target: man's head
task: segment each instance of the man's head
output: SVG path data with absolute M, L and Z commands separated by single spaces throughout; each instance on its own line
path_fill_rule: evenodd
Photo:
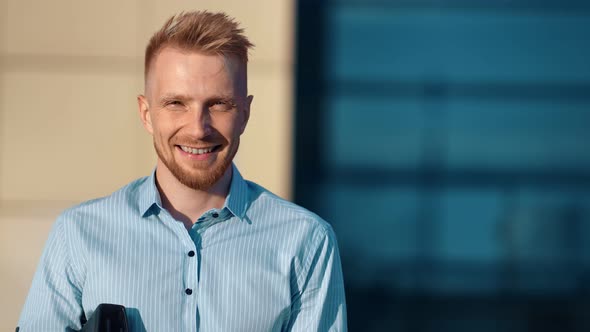
M 158 167 L 165 167 L 184 185 L 197 190 L 207 190 L 221 179 L 226 172 L 238 149 L 240 136 L 243 132 L 248 121 L 252 96 L 247 95 L 247 50 L 253 46 L 243 34 L 243 30 L 231 19 L 224 14 L 204 12 L 190 12 L 174 16 L 152 37 L 146 49 L 145 62 L 145 95 L 138 97 L 140 115 L 145 128 L 153 136 L 154 144 L 158 157 Z

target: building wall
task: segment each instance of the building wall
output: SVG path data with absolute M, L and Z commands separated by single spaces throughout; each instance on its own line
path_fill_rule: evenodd
M 162 2 L 153 0 L 82 2 L 59 0 L 49 2 L 4 0 L 0 4 L 0 292 L 1 331 L 14 328 L 50 227 L 61 210 L 75 203 L 96 197 L 107 195 L 135 178 L 146 175 L 154 168 L 155 160 L 151 139 L 141 126 L 137 113 L 136 96 L 143 91 L 143 50 L 150 35 L 159 28 L 167 17 L 182 10 L 204 9 L 225 11 L 243 24 L 247 34 L 255 44 L 249 67 L 249 92 L 255 96 L 249 125 L 243 138 L 236 162 L 244 176 L 287 198 L 291 196 L 291 100 L 293 14 L 292 1 L 257 0 L 248 2 L 227 0 L 183 1 L 178 0 Z
M 588 281 L 590 277 L 590 153 L 590 46 L 587 35 L 590 27 L 590 7 L 587 1 L 533 1 L 422 0 L 402 1 L 361 0 L 298 1 L 297 37 L 296 106 L 295 202 L 313 210 L 332 224 L 338 239 L 347 294 L 348 326 L 351 331 L 504 331 L 590 331 Z

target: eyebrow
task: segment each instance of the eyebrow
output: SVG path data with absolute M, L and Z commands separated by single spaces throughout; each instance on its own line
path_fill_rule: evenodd
M 169 100 L 173 99 L 182 100 L 189 100 L 187 101 L 193 100 L 193 98 L 189 96 L 184 94 L 171 93 L 167 93 L 158 98 L 161 100 Z M 217 95 L 214 95 L 207 98 L 207 100 L 232 100 L 236 99 L 232 95 L 228 94 L 221 94 Z
M 161 102 L 173 100 L 189 101 L 193 99 L 190 96 L 182 94 L 171 93 L 167 93 L 163 95 L 159 98 L 160 103 Z
M 189 103 L 195 99 L 190 96 L 184 94 L 172 93 L 164 93 L 158 100 L 159 105 L 163 105 L 171 101 L 178 100 L 185 103 Z M 205 103 L 208 103 L 217 101 L 221 101 L 229 103 L 233 105 L 233 106 L 237 106 L 237 102 L 236 98 L 228 94 L 220 94 L 211 96 L 205 100 Z
M 236 100 L 234 97 L 227 95 L 216 95 L 218 96 L 213 96 L 207 99 L 207 101 L 219 101 L 228 102 L 234 104 L 236 104 Z

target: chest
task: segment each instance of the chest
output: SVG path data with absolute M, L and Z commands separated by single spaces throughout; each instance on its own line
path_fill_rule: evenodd
M 291 283 L 294 278 L 292 259 L 293 255 L 280 244 L 264 238 L 263 234 L 219 234 L 210 231 L 199 240 L 181 238 L 171 233 L 169 237 L 161 236 L 157 239 L 129 234 L 118 241 L 104 241 L 102 249 L 89 254 L 86 281 L 83 292 L 84 307 L 92 308 L 101 303 L 112 303 L 121 304 L 133 310 L 128 310 L 130 325 L 143 326 L 148 330 L 203 330 L 278 331 L 289 320 L 292 290 Z

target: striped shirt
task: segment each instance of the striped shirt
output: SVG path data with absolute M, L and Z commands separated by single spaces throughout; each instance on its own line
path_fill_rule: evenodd
M 212 209 L 203 214 L 189 231 L 163 208 L 155 182 L 155 174 L 136 180 L 109 196 L 86 202 L 65 211 L 56 221 L 50 233 L 19 320 L 20 331 L 60 331 L 81 329 L 81 316 L 90 317 L 100 302 L 125 305 L 130 331 L 346 331 L 346 308 L 341 265 L 336 240 L 331 226 L 316 215 L 299 206 L 279 198 L 263 188 L 242 178 L 234 165 L 233 175 L 229 192 L 222 209 Z

